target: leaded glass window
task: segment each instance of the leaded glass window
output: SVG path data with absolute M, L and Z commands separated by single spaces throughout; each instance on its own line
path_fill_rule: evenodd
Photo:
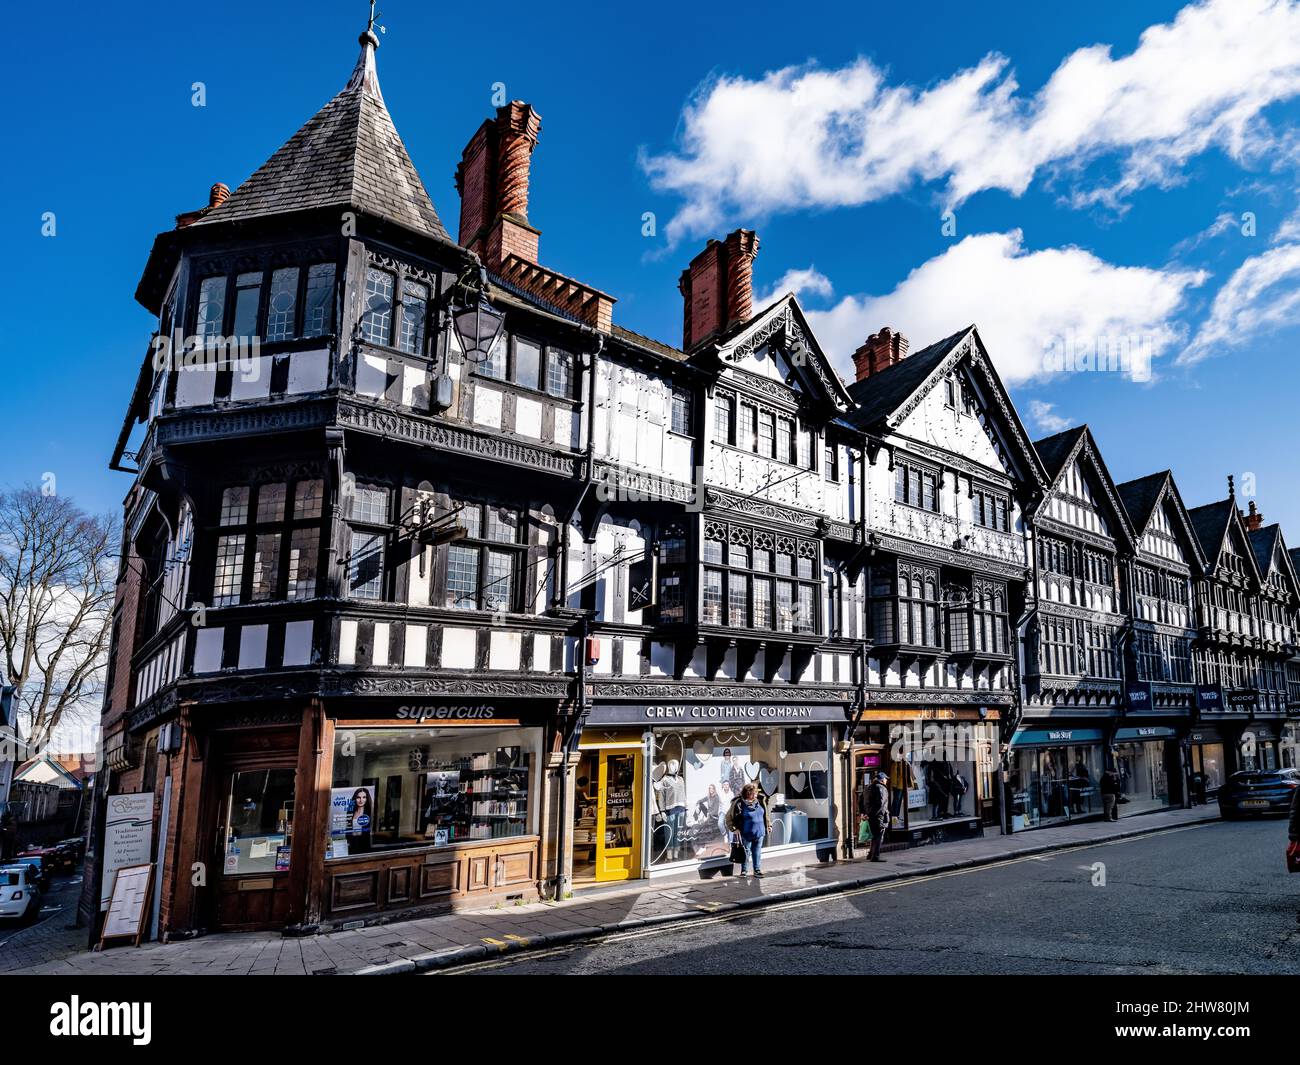
M 389 344 L 392 328 L 394 284 L 394 275 L 371 267 L 367 272 L 365 309 L 361 321 L 361 333 L 365 340 L 371 343 L 385 345 Z
M 268 343 L 291 339 L 296 336 L 296 320 L 299 270 L 295 266 L 275 270 L 272 274 L 269 296 L 265 339 Z

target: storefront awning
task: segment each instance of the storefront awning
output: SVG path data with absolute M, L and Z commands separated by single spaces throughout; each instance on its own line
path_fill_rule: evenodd
M 1013 735 L 1009 745 L 1013 747 L 1042 747 L 1100 743 L 1105 739 L 1102 729 L 1080 728 L 1065 728 L 1063 729 L 1018 729 Z
M 1175 738 L 1177 734 L 1177 730 L 1171 727 L 1157 726 L 1144 726 L 1119 729 L 1115 734 L 1115 742 L 1126 742 Z

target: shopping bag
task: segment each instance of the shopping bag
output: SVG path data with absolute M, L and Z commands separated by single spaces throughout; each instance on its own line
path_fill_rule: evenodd
M 1300 842 L 1294 841 L 1290 842 L 1286 853 L 1288 872 L 1293 873 L 1300 873 Z
M 746 860 L 746 850 L 742 841 L 738 838 L 732 841 L 730 852 L 730 861 L 734 864 L 744 864 Z
M 860 823 L 859 827 L 858 840 L 859 843 L 868 843 L 872 837 L 870 822 L 868 818 L 863 818 Z

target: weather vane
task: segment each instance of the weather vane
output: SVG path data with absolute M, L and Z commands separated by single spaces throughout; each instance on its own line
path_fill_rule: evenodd
M 373 32 L 377 19 L 382 17 L 382 12 L 376 12 L 376 0 L 369 0 L 369 16 L 367 32 Z M 381 24 L 378 31 L 382 34 L 386 33 L 386 27 Z

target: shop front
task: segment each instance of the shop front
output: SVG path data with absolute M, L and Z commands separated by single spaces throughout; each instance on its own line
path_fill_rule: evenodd
M 498 898 L 539 898 L 544 728 L 555 712 L 555 704 L 505 700 L 479 703 L 410 699 L 357 705 L 356 699 L 328 709 L 323 740 L 330 753 L 327 787 L 320 788 L 324 834 L 321 911 L 323 924 L 370 918 L 399 910 L 448 908 Z
M 999 822 L 996 779 L 997 730 L 1001 712 L 995 708 L 917 707 L 901 719 L 899 709 L 866 709 L 858 731 L 884 742 L 862 744 L 854 749 L 856 824 L 866 817 L 861 803 L 872 772 L 888 773 L 891 800 L 889 843 L 918 843 L 977 835 Z
M 1216 798 L 1219 790 L 1226 781 L 1228 772 L 1224 735 L 1216 726 L 1198 725 L 1188 730 L 1188 764 L 1192 801 L 1198 804 L 1204 804 Z
M 1276 720 L 1263 720 L 1255 719 L 1248 722 L 1242 727 L 1239 744 L 1239 764 L 1241 769 L 1253 771 L 1272 771 L 1283 767 L 1281 747 L 1283 722 Z
M 1018 728 L 1010 740 L 1006 783 L 1009 826 L 1012 832 L 1101 815 L 1102 809 L 1099 785 L 1105 762 L 1105 730 L 1097 727 L 1075 728 L 1069 727 L 1047 728 Z
M 589 710 L 579 747 L 581 757 L 575 789 L 574 876 L 598 881 L 677 874 L 692 869 L 707 871 L 730 866 L 726 814 L 746 783 L 754 783 L 766 795 L 772 827 L 763 852 L 774 858 L 805 851 L 826 858 L 834 857 L 836 834 L 832 801 L 835 786 L 834 746 L 847 719 L 845 706 L 680 703 L 676 704 L 597 704 Z
M 1125 816 L 1169 807 L 1180 803 L 1182 773 L 1177 729 L 1169 726 L 1140 726 L 1117 729 L 1112 742 L 1111 753 L 1120 784 L 1119 801 Z
M 1279 750 L 1281 763 L 1284 768 L 1300 768 L 1300 729 L 1300 721 L 1293 721 L 1284 722 L 1282 729 L 1282 737 Z

